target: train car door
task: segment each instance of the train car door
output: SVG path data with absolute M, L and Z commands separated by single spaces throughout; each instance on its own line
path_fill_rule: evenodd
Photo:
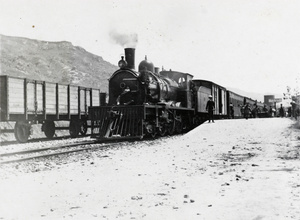
M 80 86 L 80 93 L 79 91 L 80 95 L 80 109 L 79 114 L 81 115 L 85 115 L 87 111 L 86 112 L 87 106 L 87 95 L 86 88 L 81 88 Z
M 225 100 L 227 100 L 226 97 L 226 93 L 225 89 L 224 89 L 220 87 L 218 88 L 219 90 L 219 113 L 223 115 L 226 115 L 227 113 L 227 104 L 226 106 L 227 101 Z
M 207 112 L 206 109 L 206 105 L 208 100 L 209 94 L 210 96 L 212 92 L 209 88 L 202 86 L 201 85 L 197 92 L 197 111 L 200 112 Z
M 218 115 L 218 113 L 219 115 L 221 110 L 220 105 L 220 97 L 219 90 L 217 86 L 213 84 L 212 87 L 213 94 L 212 92 L 213 99 L 215 103 L 215 110 L 214 114 Z
M 32 81 L 26 81 L 27 85 L 26 94 L 27 100 L 26 98 L 27 104 L 27 113 L 30 114 L 35 115 L 42 114 L 43 112 L 43 105 L 44 107 L 43 98 L 43 84 L 42 82 Z
M 218 115 L 225 115 L 227 113 L 226 100 L 226 90 L 221 87 L 217 85 L 212 85 L 213 91 L 213 96 L 215 103 L 215 114 Z

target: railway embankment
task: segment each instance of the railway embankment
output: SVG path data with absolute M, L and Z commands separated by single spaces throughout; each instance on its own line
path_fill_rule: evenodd
M 267 118 L 265 119 L 254 119 L 220 120 L 213 123 L 205 123 L 186 134 L 163 138 L 155 140 L 138 142 L 125 142 L 106 148 L 42 159 L 2 165 L 0 169 L 2 174 L 0 178 L 0 219 L 188 219 L 226 219 L 230 220 L 251 219 L 300 219 L 300 131 L 296 121 L 288 118 Z M 22 145 L 10 145 L 14 148 Z

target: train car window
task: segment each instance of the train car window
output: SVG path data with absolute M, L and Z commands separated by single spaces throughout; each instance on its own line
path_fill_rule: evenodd
M 180 87 L 184 87 L 186 81 L 184 77 L 180 77 L 178 80 L 178 83 Z

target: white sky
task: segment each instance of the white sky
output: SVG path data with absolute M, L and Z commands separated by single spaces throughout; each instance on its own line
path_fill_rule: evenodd
M 300 83 L 300 0 L 118 0 L 0 0 L 0 33 L 4 35 L 26 37 L 34 39 L 50 41 L 69 41 L 76 46 L 80 46 L 93 53 L 116 65 L 123 53 L 123 47 L 111 39 L 110 33 L 115 33 L 138 36 L 138 42 L 136 48 L 136 68 L 145 55 L 157 66 L 193 74 L 194 78 L 211 80 L 226 87 L 233 87 L 249 92 L 259 92 L 265 94 L 275 94 L 285 92 L 288 85 L 295 89 Z

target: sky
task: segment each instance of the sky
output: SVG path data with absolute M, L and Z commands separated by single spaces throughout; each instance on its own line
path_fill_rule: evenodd
M 212 81 L 225 87 L 235 88 L 249 92 L 255 92 L 265 94 L 281 94 L 287 90 L 287 86 L 291 87 L 292 94 L 300 85 L 300 0 L 295 0 L 0 0 L 0 35 L 15 36 L 47 41 L 70 41 L 74 46 L 79 46 L 94 54 L 102 56 L 104 60 L 116 65 L 124 53 L 124 47 L 136 47 L 136 69 L 145 56 L 159 68 L 170 69 L 185 72 L 194 75 L 194 79 L 203 79 Z

